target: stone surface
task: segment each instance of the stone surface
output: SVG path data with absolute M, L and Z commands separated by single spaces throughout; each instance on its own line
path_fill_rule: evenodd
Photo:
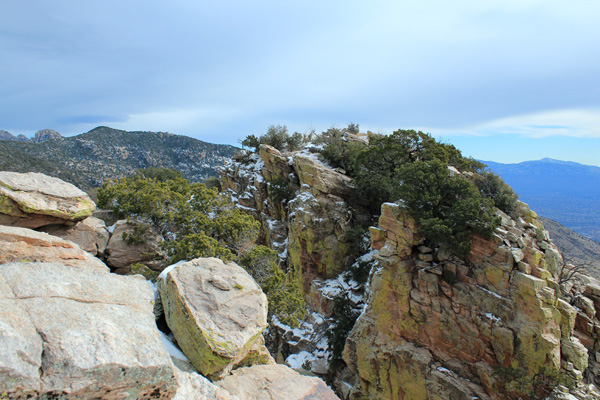
M 0 325 L 7 334 L 0 335 L 1 363 L 8 361 L 10 369 L 0 368 L 0 392 L 6 392 L 11 399 L 29 393 L 35 398 L 92 398 L 113 399 L 170 398 L 177 389 L 171 360 L 160 339 L 152 314 L 153 294 L 151 286 L 142 279 L 118 276 L 104 271 L 47 263 L 9 263 L 0 265 L 0 284 L 3 306 L 0 315 Z M 16 334 L 15 325 L 20 329 Z
M 220 376 L 238 364 L 243 364 L 254 346 L 262 337 L 262 331 L 266 328 L 267 300 L 261 289 L 245 270 L 233 263 L 225 264 L 220 260 L 212 258 L 200 258 L 167 268 L 159 277 L 158 284 L 165 312 L 167 323 L 173 332 L 178 344 L 197 370 L 207 377 Z M 256 358 L 256 354 L 250 354 L 251 358 Z
M 172 400 L 241 400 L 237 396 L 233 396 L 223 388 L 215 385 L 203 376 L 196 373 L 184 372 L 177 369 L 175 371 L 175 376 L 177 380 L 178 388 L 176 393 Z
M 46 233 L 40 232 L 25 228 L 4 226 L 0 225 L 0 264 L 11 262 L 55 262 L 85 269 L 94 269 L 104 271 L 108 271 L 107 267 L 104 263 L 87 252 L 83 251 L 74 243 Z
M 399 399 L 442 398 L 463 399 L 480 398 L 507 399 L 530 395 L 532 388 L 529 382 L 538 374 L 554 376 L 561 373 L 561 361 L 583 364 L 582 348 L 572 339 L 574 320 L 573 309 L 566 302 L 558 303 L 553 274 L 547 270 L 547 257 L 557 260 L 556 253 L 544 253 L 536 246 L 537 230 L 518 229 L 515 222 L 507 216 L 491 240 L 472 236 L 472 249 L 467 262 L 434 250 L 425 254 L 419 249 L 416 225 L 397 204 L 383 204 L 378 230 L 370 230 L 376 237 L 375 242 L 381 243 L 384 229 L 386 241 L 374 257 L 379 261 L 369 280 L 370 293 L 366 309 L 353 328 L 346 342 L 343 359 L 358 378 L 350 393 L 350 399 Z M 519 382 L 493 372 L 500 366 L 508 368 L 522 378 Z M 538 270 L 535 276 L 516 270 L 517 260 L 526 262 Z M 516 251 L 513 246 L 520 237 L 525 247 Z M 436 368 L 438 361 L 445 363 Z
M 82 249 L 95 256 L 103 256 L 109 240 L 110 235 L 107 229 L 104 221 L 92 216 L 78 222 L 74 226 L 58 225 L 51 225 L 40 228 L 39 230 L 75 243 Z
M 258 365 L 237 369 L 230 375 L 215 383 L 241 399 L 248 400 L 339 400 L 335 394 L 321 379 L 302 375 L 288 367 L 278 364 L 271 365 Z
M 343 197 L 351 192 L 351 178 L 332 169 L 324 165 L 315 158 L 302 154 L 294 154 L 293 161 L 294 168 L 299 178 L 301 185 L 306 184 L 315 195 L 322 194 L 330 194 Z
M 130 234 L 134 232 L 134 225 L 126 220 L 118 220 L 105 250 L 107 264 L 116 269 L 118 273 L 125 274 L 129 272 L 129 266 L 135 263 L 142 263 L 152 269 L 159 271 L 165 267 L 164 253 L 159 246 L 163 239 L 150 225 L 145 235 L 145 242 L 141 244 L 128 244 L 123 238 L 123 233 Z
M 20 173 L 1 171 L 0 176 L 0 224 L 5 225 L 35 228 L 46 225 L 64 223 L 68 221 L 78 221 L 91 215 L 95 209 L 95 204 L 87 194 L 73 185 L 56 178 L 39 173 Z
M 352 250 L 351 245 L 346 238 L 347 231 L 351 226 L 352 215 L 350 210 L 341 199 L 334 196 L 328 196 L 316 197 L 308 191 L 303 191 L 289 202 L 288 225 L 289 229 L 288 244 L 288 252 L 290 265 L 301 273 L 304 291 L 308 293 L 312 281 L 316 278 L 328 279 L 339 274 L 348 263 L 348 256 Z

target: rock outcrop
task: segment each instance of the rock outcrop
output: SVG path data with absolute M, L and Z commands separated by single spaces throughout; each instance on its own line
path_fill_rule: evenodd
M 237 204 L 261 221 L 262 235 L 267 245 L 278 251 L 282 260 L 289 260 L 290 266 L 296 270 L 301 278 L 305 294 L 311 291 L 311 282 L 315 279 L 325 279 L 337 276 L 350 261 L 350 254 L 353 249 L 346 236 L 347 231 L 352 225 L 352 216 L 344 198 L 352 193 L 351 179 L 321 163 L 315 155 L 305 151 L 282 154 L 271 146 L 261 145 L 259 154 L 243 154 L 234 162 L 227 165 L 222 174 L 223 189 L 230 193 Z M 290 197 L 286 198 L 273 197 L 273 184 L 283 185 Z
M 12 262 L 43 262 L 58 263 L 83 269 L 92 269 L 102 271 L 108 271 L 107 266 L 103 262 L 84 251 L 73 242 L 56 237 L 43 232 L 39 232 L 26 228 L 12 227 L 0 225 L 0 264 Z
M 335 400 L 339 399 L 331 389 L 320 379 L 302 375 L 283 365 L 273 364 L 271 365 L 258 365 L 237 369 L 230 375 L 217 382 L 219 386 L 226 389 L 230 393 L 246 400 Z
M 38 131 L 37 131 L 31 141 L 35 143 L 41 143 L 50 140 L 62 139 L 62 135 L 58 132 L 54 130 L 50 129 L 43 129 Z
M 4 332 L 0 337 L 0 391 L 12 398 L 92 398 L 115 399 L 170 398 L 177 388 L 171 360 L 160 340 L 152 312 L 153 292 L 146 280 L 115 275 L 104 271 L 46 263 L 9 263 L 0 265 L 1 323 Z
M 75 243 L 83 250 L 94 256 L 102 257 L 103 256 L 110 237 L 104 221 L 98 218 L 92 216 L 78 222 L 74 226 L 58 225 L 51 225 L 40 228 L 39 230 Z
M 443 249 L 432 249 L 422 245 L 422 239 L 415 235 L 415 224 L 398 205 L 384 204 L 378 230 L 372 230 L 375 243 L 382 247 L 376 257 L 378 264 L 370 279 L 370 296 L 366 310 L 359 318 L 346 342 L 343 358 L 358 378 L 348 398 L 391 399 L 423 398 L 482 399 L 504 399 L 519 396 L 548 396 L 560 378 L 577 385 L 587 365 L 587 354 L 573 333 L 573 307 L 558 298 L 560 293 L 556 278 L 562 259 L 533 213 L 525 209 L 516 220 L 500 213 L 502 225 L 490 240 L 472 236 L 472 249 L 467 262 L 453 257 Z M 571 370 L 561 368 L 569 363 Z
M 197 259 L 169 267 L 162 273 L 158 283 L 167 322 L 179 345 L 196 369 L 208 378 L 221 376 L 236 366 L 246 363 L 270 362 L 270 357 L 264 348 L 261 335 L 267 324 L 267 300 L 261 289 L 246 271 L 233 263 L 225 264 L 219 259 Z
M 74 186 L 59 179 L 38 173 L 26 173 L 4 172 L 0 172 L 0 224 L 30 228 L 36 228 L 47 225 L 79 221 L 91 215 L 95 208 L 95 204 L 86 193 Z

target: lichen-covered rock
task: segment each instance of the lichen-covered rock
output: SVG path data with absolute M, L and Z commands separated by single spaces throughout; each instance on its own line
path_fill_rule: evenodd
M 25 228 L 4 226 L 0 225 L 0 264 L 11 262 L 54 262 L 62 264 L 81 268 L 108 271 L 108 267 L 101 261 L 81 249 L 75 243 L 55 236 Z
M 208 377 L 217 377 L 225 373 L 236 365 L 244 363 L 244 359 L 249 355 L 256 360 L 257 354 L 250 352 L 260 340 L 263 331 L 267 325 L 267 302 L 266 297 L 258 285 L 245 270 L 233 263 L 225 264 L 216 258 L 201 258 L 169 267 L 162 273 L 158 283 L 167 322 L 181 348 L 197 370 Z
M 248 400 L 340 400 L 335 394 L 321 379 L 302 375 L 288 367 L 280 364 L 258 365 L 237 369 L 230 375 L 215 383 L 241 399 Z
M 96 208 L 95 204 L 87 194 L 73 185 L 56 178 L 39 173 L 20 173 L 1 171 L 0 176 L 0 224 L 5 225 L 33 228 L 54 224 L 60 224 L 70 221 L 77 221 L 90 216 Z
M 118 220 L 105 250 L 107 264 L 116 269 L 116 273 L 126 274 L 130 272 L 130 266 L 135 263 L 142 263 L 150 268 L 154 270 L 161 271 L 165 265 L 165 255 L 160 245 L 162 241 L 162 236 L 154 229 L 149 225 L 141 225 L 145 227 L 145 232 L 142 236 L 142 242 L 129 244 L 124 238 L 124 234 L 129 235 L 134 234 L 135 224 L 142 224 L 137 222 L 129 222 L 126 220 Z
M 75 243 L 82 249 L 94 256 L 103 256 L 109 240 L 110 235 L 107 229 L 104 221 L 92 216 L 78 222 L 74 226 L 58 225 L 51 225 L 40 228 L 41 231 L 57 236 Z
M 6 393 L 9 398 L 26 398 L 26 393 L 35 398 L 94 398 L 113 399 L 170 398 L 176 390 L 176 383 L 170 358 L 160 339 L 152 314 L 153 294 L 151 286 L 145 280 L 111 274 L 106 271 L 46 263 L 10 263 L 0 265 L 0 282 L 2 309 L 0 313 L 0 325 L 7 334 L 0 335 L 0 364 L 0 393 Z
M 420 246 L 416 224 L 396 205 L 384 203 L 378 229 L 370 230 L 381 249 L 374 257 L 379 261 L 369 280 L 370 295 L 366 309 L 348 336 L 343 358 L 358 378 L 350 394 L 351 399 L 367 398 L 372 399 L 446 398 L 461 399 L 481 398 L 504 399 L 541 394 L 547 388 L 531 383 L 541 378 L 549 381 L 566 372 L 560 368 L 567 363 L 580 367 L 584 365 L 583 348 L 573 337 L 574 311 L 567 303 L 558 301 L 556 271 L 547 268 L 561 258 L 553 251 L 541 251 L 553 248 L 533 214 L 525 213 L 531 222 L 504 216 L 502 225 L 490 240 L 472 237 L 472 250 L 466 263 L 442 250 Z M 524 263 L 530 268 L 530 273 L 525 272 Z
M 289 209 L 288 224 L 289 228 L 288 245 L 289 264 L 301 273 L 304 292 L 308 292 L 312 281 L 316 278 L 330 278 L 339 274 L 348 263 L 348 255 L 351 249 L 351 245 L 346 238 L 346 234 L 351 225 L 351 213 L 347 205 L 340 199 L 334 196 L 317 198 L 308 191 L 304 191 L 289 202 Z
M 293 164 L 301 185 L 307 185 L 315 195 L 324 194 L 331 194 L 342 198 L 350 193 L 352 189 L 351 183 L 352 179 L 347 176 L 336 171 L 324 165 L 314 157 L 299 153 L 294 155 L 293 160 Z
M 276 178 L 281 178 L 286 179 L 292 171 L 287 158 L 282 155 L 280 151 L 273 147 L 265 144 L 261 144 L 259 150 L 259 154 L 264 163 L 262 171 L 263 176 L 269 181 L 271 181 Z

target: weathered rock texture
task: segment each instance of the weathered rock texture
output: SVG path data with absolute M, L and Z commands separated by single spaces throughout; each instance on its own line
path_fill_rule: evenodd
M 74 243 L 46 233 L 24 228 L 4 226 L 0 225 L 0 264 L 11 262 L 47 262 L 58 263 L 84 269 L 91 269 L 103 271 L 108 271 L 107 267 L 104 263 L 87 252 L 83 251 Z
M 103 256 L 109 240 L 110 235 L 103 220 L 92 216 L 78 222 L 74 226 L 58 225 L 51 225 L 40 228 L 41 231 L 57 236 L 75 243 L 82 249 L 94 256 Z
M 329 387 L 320 379 L 302 375 L 283 365 L 274 364 L 270 365 L 258 365 L 237 369 L 232 374 L 217 382 L 216 384 L 242 399 L 249 400 L 335 400 L 339 399 Z
M 296 152 L 283 154 L 270 146 L 261 145 L 259 153 L 242 156 L 235 162 L 228 164 L 222 174 L 223 188 L 230 193 L 237 204 L 252 214 L 262 223 L 262 236 L 267 245 L 278 251 L 282 260 L 287 259 L 291 267 L 295 269 L 301 278 L 306 298 L 310 302 L 311 283 L 315 279 L 327 279 L 338 275 L 350 261 L 350 254 L 353 249 L 346 237 L 347 230 L 352 226 L 350 210 L 343 199 L 352 192 L 351 179 L 318 161 L 316 155 L 305 152 Z M 282 181 L 291 193 L 291 198 L 274 200 L 273 191 L 273 184 L 282 185 Z
M 421 245 L 422 241 L 416 234 L 415 224 L 398 205 L 384 204 L 378 230 L 372 230 L 374 245 L 380 248 L 377 268 L 370 277 L 371 296 L 365 311 L 358 320 L 346 342 L 343 358 L 358 377 L 350 394 L 350 399 L 420 399 L 433 398 L 472 399 L 506 399 L 521 396 L 547 396 L 561 378 L 576 384 L 587 366 L 587 354 L 573 333 L 574 308 L 567 303 L 558 299 L 559 289 L 556 279 L 562 259 L 533 213 L 526 209 L 522 210 L 522 217 L 514 220 L 500 213 L 502 225 L 490 241 L 472 236 L 472 249 L 467 262 L 449 256 L 445 249 L 432 249 Z M 564 368 L 569 362 L 570 370 Z
M 241 400 L 236 396 L 232 396 L 228 391 L 217 386 L 204 377 L 196 373 L 183 372 L 175 368 L 175 376 L 177 380 L 178 388 L 173 400 Z
M 0 224 L 33 228 L 47 225 L 64 223 L 83 219 L 91 215 L 95 208 L 95 204 L 86 193 L 76 187 L 57 178 L 50 177 L 40 173 L 19 173 L 2 171 L 0 175 Z
M 0 324 L 2 331 L 0 338 L 0 393 L 5 393 L 10 398 L 42 398 L 115 399 L 172 398 L 177 387 L 170 358 L 160 340 L 152 312 L 153 296 L 151 287 L 145 280 L 115 275 L 108 272 L 48 263 L 9 263 L 0 265 Z
M 270 362 L 270 357 L 264 348 L 261 335 L 267 324 L 267 300 L 261 289 L 245 270 L 233 263 L 225 264 L 220 260 L 212 258 L 201 258 L 170 267 L 165 270 L 158 282 L 167 322 L 182 350 L 197 370 L 207 377 L 218 377 L 238 365 L 266 362 Z
M 105 249 L 107 264 L 116 270 L 117 273 L 125 274 L 130 271 L 130 266 L 135 263 L 142 263 L 152 269 L 158 271 L 164 269 L 165 257 L 164 253 L 161 249 L 162 236 L 155 231 L 150 225 L 147 225 L 147 230 L 144 236 L 144 242 L 139 244 L 128 244 L 123 237 L 123 233 L 132 234 L 134 231 L 134 225 L 126 220 L 118 220 L 108 243 Z

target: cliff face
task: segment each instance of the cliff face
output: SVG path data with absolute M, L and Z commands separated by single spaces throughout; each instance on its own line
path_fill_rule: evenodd
M 328 279 L 338 275 L 350 260 L 349 256 L 351 249 L 346 237 L 346 232 L 352 224 L 350 211 L 343 197 L 349 193 L 350 178 L 327 167 L 317 160 L 315 155 L 305 152 L 297 152 L 284 157 L 277 149 L 263 144 L 259 154 L 245 155 L 227 166 L 222 175 L 223 189 L 229 191 L 239 206 L 249 210 L 262 224 L 262 234 L 266 243 L 278 251 L 281 259 L 287 261 L 289 266 L 299 274 L 305 292 L 309 292 L 313 281 L 317 279 Z
M 515 218 L 496 212 L 502 223 L 489 241 L 472 235 L 472 249 L 467 259 L 458 259 L 445 249 L 425 247 L 426 238 L 419 237 L 417 225 L 400 204 L 384 203 L 378 225 L 370 228 L 375 263 L 366 286 L 367 300 L 361 315 L 347 338 L 343 356 L 348 369 L 338 368 L 332 379 L 340 397 L 354 399 L 457 399 L 570 398 L 591 399 L 600 394 L 591 386 L 582 386 L 583 382 L 592 383 L 599 371 L 596 356 L 600 346 L 600 325 L 595 310 L 600 304 L 600 287 L 593 279 L 581 275 L 562 283 L 564 260 L 535 214 L 523 203 Z M 319 162 L 316 156 L 306 151 L 282 154 L 274 148 L 262 145 L 259 154 L 242 154 L 223 170 L 224 188 L 230 192 L 239 205 L 255 215 L 261 222 L 265 242 L 279 251 L 281 261 L 300 274 L 309 308 L 326 316 L 331 314 L 331 296 L 324 290 L 322 281 L 335 277 L 353 262 L 353 246 L 345 235 L 354 222 L 346 201 L 352 190 L 351 179 Z M 283 184 L 288 196 L 283 199 L 277 194 Z

